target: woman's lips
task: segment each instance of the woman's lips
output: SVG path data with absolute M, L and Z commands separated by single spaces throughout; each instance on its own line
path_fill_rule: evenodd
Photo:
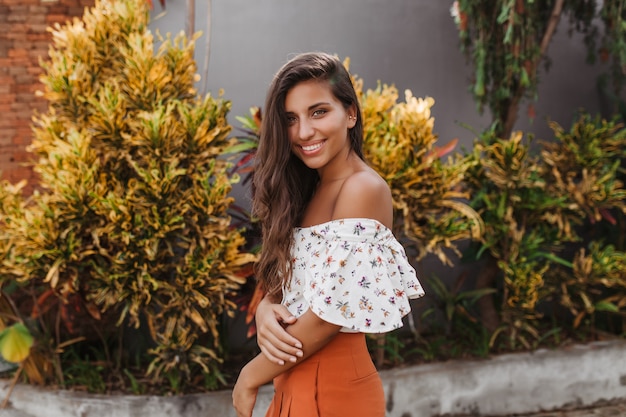
M 325 141 L 321 141 L 313 144 L 304 145 L 300 145 L 301 150 L 302 148 L 303 153 L 308 154 L 314 153 L 323 147 Z

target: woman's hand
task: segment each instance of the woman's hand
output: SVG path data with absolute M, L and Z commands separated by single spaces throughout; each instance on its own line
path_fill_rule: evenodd
M 284 305 L 272 303 L 266 296 L 258 305 L 255 316 L 257 332 L 257 343 L 263 353 L 269 361 L 283 366 L 286 361 L 296 362 L 297 358 L 303 355 L 301 342 L 286 331 L 284 327 L 295 323 L 297 319 L 289 311 Z
M 237 412 L 237 417 L 251 417 L 259 387 L 270 382 L 277 376 L 297 366 L 295 360 L 279 364 L 275 361 L 270 360 L 265 354 L 260 353 L 243 367 L 233 390 L 233 405 Z M 294 340 L 302 340 L 307 352 L 303 353 L 303 358 L 309 357 L 329 343 L 340 331 L 341 327 L 324 321 L 308 309 L 296 322 L 289 326 L 289 330 L 297 336 Z M 268 314 L 268 312 L 281 311 L 281 309 L 276 309 L 269 300 L 262 309 L 266 309 L 263 314 Z M 278 322 L 277 318 L 272 314 L 273 321 Z
M 244 367 L 234 387 L 232 396 L 233 400 L 233 406 L 237 413 L 237 417 L 252 417 L 252 415 L 258 391 L 258 387 L 247 386 L 248 381 L 245 376 L 245 367 Z

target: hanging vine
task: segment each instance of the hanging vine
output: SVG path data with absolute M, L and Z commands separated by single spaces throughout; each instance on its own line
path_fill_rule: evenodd
M 604 60 L 611 59 L 613 63 L 611 76 L 617 96 L 623 85 L 626 56 L 626 30 L 624 19 L 624 0 L 606 0 L 599 7 L 596 0 L 459 0 L 454 2 L 451 11 L 458 28 L 461 48 L 474 67 L 474 76 L 470 87 L 479 111 L 490 110 L 496 137 L 506 138 L 510 136 L 523 99 L 536 100 L 539 81 L 538 73 L 543 63 L 547 69 L 550 63 L 547 53 L 549 45 L 563 16 L 569 16 L 570 31 L 583 32 L 592 59 L 598 56 Z M 604 23 L 604 33 L 600 41 L 600 48 L 595 48 L 599 32 L 594 21 L 595 17 Z M 528 112 L 530 117 L 534 117 L 534 108 L 531 102 Z
M 615 103 L 616 112 L 620 113 L 622 120 L 626 120 L 626 104 L 620 99 L 620 95 L 626 82 L 626 0 L 605 0 L 600 16 L 604 23 L 605 31 L 598 49 L 598 53 L 600 60 L 609 63 L 609 72 L 606 76 L 602 78 L 600 87 L 603 88 L 603 93 Z

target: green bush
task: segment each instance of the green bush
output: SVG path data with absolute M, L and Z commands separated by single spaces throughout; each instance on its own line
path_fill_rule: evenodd
M 543 144 L 542 157 L 546 165 L 546 180 L 552 188 L 569 197 L 569 208 L 579 217 L 581 224 L 573 233 L 577 233 L 580 243 L 570 249 L 571 268 L 558 267 L 548 278 L 547 286 L 554 299 L 571 313 L 573 327 L 578 329 L 585 318 L 590 331 L 604 330 L 614 334 L 623 333 L 623 318 L 626 314 L 626 255 L 624 243 L 624 214 L 626 210 L 626 193 L 624 163 L 626 155 L 626 130 L 622 124 L 583 114 L 572 125 L 568 132 L 556 123 L 551 124 L 557 140 Z M 614 318 L 620 320 L 616 325 Z
M 472 197 L 472 204 L 484 220 L 486 228 L 475 255 L 491 265 L 492 286 L 500 290 L 497 325 L 492 330 L 492 346 L 501 335 L 506 335 L 509 348 L 534 348 L 541 340 L 545 323 L 541 303 L 553 301 L 565 307 L 576 315 L 560 324 L 571 330 L 579 325 L 582 312 L 593 313 L 590 307 L 598 302 L 615 301 L 613 310 L 622 314 L 626 296 L 619 281 L 609 286 L 607 276 L 602 279 L 581 269 L 585 245 L 589 244 L 593 254 L 597 255 L 601 245 L 615 243 L 605 240 L 608 236 L 593 232 L 616 219 L 626 210 L 626 195 L 620 166 L 626 147 L 624 132 L 621 126 L 582 115 L 568 133 L 555 123 L 551 124 L 555 136 L 553 141 L 541 143 L 539 152 L 533 154 L 530 140 L 524 140 L 523 132 L 515 132 L 509 140 L 491 137 L 489 132 L 476 143 L 469 157 L 475 164 L 464 180 Z M 612 267 L 614 271 L 625 271 L 626 264 L 619 264 L 624 257 L 616 254 Z M 584 260 L 597 263 L 601 257 L 592 255 Z M 586 307 L 581 307 L 580 300 L 585 300 Z M 602 263 L 590 268 L 598 270 Z M 576 303 L 571 292 L 576 294 Z
M 470 166 L 464 158 L 450 157 L 445 161 L 443 157 L 454 150 L 457 139 L 439 147 L 438 136 L 433 132 L 434 120 L 430 113 L 435 100 L 430 97 L 415 98 L 410 90 L 405 90 L 405 102 L 398 101 L 399 95 L 395 86 L 378 83 L 377 88 L 362 91 L 362 80 L 356 78 L 354 82 L 361 101 L 364 135 L 364 153 L 368 162 L 387 182 L 391 188 L 399 233 L 418 251 L 417 258 L 421 259 L 428 254 L 435 254 L 442 263 L 452 265 L 448 250 L 461 254 L 454 244 L 468 238 L 478 238 L 482 232 L 482 219 L 467 203 L 468 194 L 460 188 L 466 171 Z
M 143 0 L 100 1 L 79 20 L 54 28 L 50 59 L 42 63 L 44 95 L 49 104 L 47 113 L 35 116 L 32 152 L 35 158 L 34 169 L 40 178 L 39 189 L 26 201 L 21 201 L 4 185 L 2 193 L 2 254 L 4 259 L 0 273 L 5 290 L 15 279 L 21 284 L 12 296 L 32 301 L 18 303 L 20 315 L 35 317 L 30 330 L 38 337 L 31 360 L 45 381 L 63 384 L 64 358 L 91 356 L 113 372 L 107 390 L 130 384 L 126 371 L 140 368 L 161 391 L 181 391 L 200 388 L 209 375 L 219 378 L 221 314 L 235 307 L 230 297 L 246 279 L 247 266 L 255 257 L 241 250 L 245 242 L 240 229 L 233 228 L 227 211 L 233 200 L 229 195 L 234 178 L 227 173 L 230 165 L 222 156 L 232 143 L 226 118 L 231 103 L 219 97 L 199 97 L 195 89 L 194 41 L 181 36 L 165 38 L 158 48 L 148 26 L 148 8 Z M 95 344 L 98 355 L 87 354 Z M 44 363 L 56 365 L 46 369 Z

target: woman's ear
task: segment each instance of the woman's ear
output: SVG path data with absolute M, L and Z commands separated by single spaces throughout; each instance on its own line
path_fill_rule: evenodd
M 348 127 L 349 129 L 353 128 L 356 124 L 357 118 L 356 110 L 354 106 L 350 106 L 347 110 L 348 120 Z

